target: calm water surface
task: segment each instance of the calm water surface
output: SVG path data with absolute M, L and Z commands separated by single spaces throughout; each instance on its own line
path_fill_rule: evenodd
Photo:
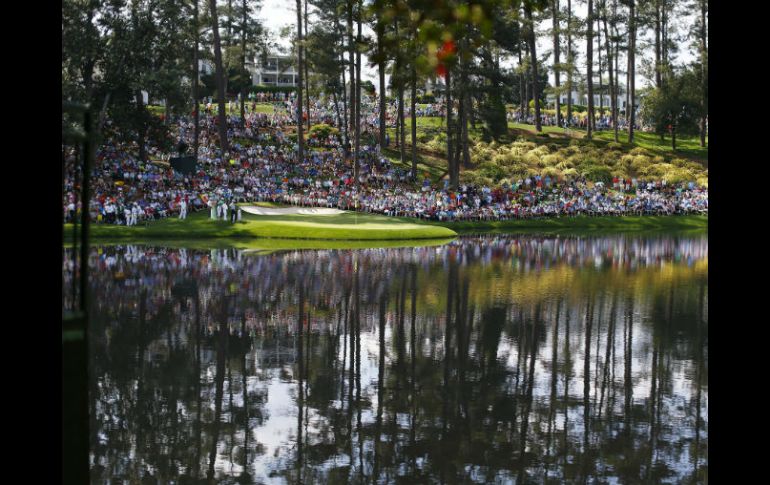
M 705 483 L 708 475 L 708 242 L 706 237 L 657 237 L 553 238 L 519 237 L 463 238 L 445 246 L 402 249 L 314 250 L 265 253 L 221 249 L 208 251 L 144 246 L 110 246 L 93 248 L 93 314 L 90 363 L 92 481 L 99 484 L 278 483 Z

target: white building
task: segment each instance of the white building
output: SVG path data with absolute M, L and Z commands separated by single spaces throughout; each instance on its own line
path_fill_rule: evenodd
M 252 74 L 252 82 L 254 85 L 277 86 L 296 87 L 297 83 L 298 73 L 295 66 L 296 60 L 292 57 L 286 56 L 270 55 L 266 57 L 257 56 L 254 62 L 249 65 L 249 69 Z
M 594 94 L 594 107 L 604 106 L 606 108 L 611 108 L 611 96 L 608 94 Z M 572 91 L 572 104 L 587 106 L 588 104 L 588 95 L 583 91 Z M 626 108 L 626 93 L 621 90 L 617 97 L 617 106 L 620 111 L 624 111 Z M 546 94 L 546 100 L 547 104 L 552 105 L 555 103 L 555 96 L 552 94 Z M 560 94 L 560 102 L 562 106 L 566 106 L 568 97 L 567 93 Z M 636 100 L 636 107 L 639 108 L 639 96 L 637 93 Z
M 205 59 L 198 59 L 199 69 L 199 75 L 206 75 L 211 74 L 215 71 L 213 62 Z

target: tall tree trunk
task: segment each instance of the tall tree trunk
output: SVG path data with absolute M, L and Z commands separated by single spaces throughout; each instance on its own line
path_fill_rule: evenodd
M 217 13 L 216 0 L 209 0 L 214 41 L 215 67 L 216 71 L 217 93 L 219 111 L 218 118 L 218 130 L 220 141 L 219 145 L 222 152 L 223 161 L 229 149 L 227 134 L 224 75 L 222 61 L 221 45 Z
M 619 130 L 618 123 L 619 111 L 618 100 L 620 91 L 619 90 L 619 68 L 620 46 L 620 38 L 617 27 L 617 22 L 615 21 L 617 14 L 617 0 L 613 0 L 612 10 L 613 20 L 613 33 L 615 41 L 614 60 L 614 68 L 615 78 L 614 80 L 616 104 L 614 128 L 614 139 L 617 143 L 619 140 Z
M 669 52 L 668 17 L 668 13 L 666 9 L 665 1 L 661 8 L 661 60 L 663 67 L 668 66 Z M 665 82 L 665 79 L 662 80 Z
M 342 120 L 340 112 L 339 104 L 338 100 L 337 91 L 335 87 L 333 90 L 332 88 L 332 94 L 333 102 L 335 107 L 336 119 L 336 125 L 338 126 L 342 126 Z
M 706 147 L 706 123 L 708 114 L 707 109 L 708 100 L 707 95 L 707 70 L 706 66 L 708 61 L 706 11 L 707 13 L 707 0 L 699 0 L 700 11 L 701 15 L 700 35 L 701 79 L 701 108 L 702 112 L 701 116 L 699 129 L 700 133 L 700 147 Z
M 604 103 L 603 105 L 604 88 L 602 76 L 602 59 L 601 55 L 602 51 L 601 32 L 600 20 L 599 15 L 595 13 L 596 21 L 597 52 L 597 57 L 599 80 L 599 102 L 600 106 L 599 113 L 600 116 L 604 114 Z M 596 131 L 596 127 L 594 123 L 594 131 Z
M 553 65 L 555 80 L 555 101 L 556 121 L 558 127 L 562 125 L 561 111 L 560 84 L 560 77 L 561 67 L 559 64 L 559 56 L 560 52 L 559 35 L 560 26 L 559 15 L 559 0 L 553 0 L 552 4 L 553 24 L 553 43 L 554 61 Z
M 530 115 L 530 104 L 529 102 L 531 98 L 530 91 L 531 82 L 530 79 L 531 71 L 531 67 L 523 74 L 524 78 L 525 98 L 524 102 L 525 110 L 525 114 L 528 118 Z M 526 47 L 529 48 L 529 46 Z
M 356 78 L 355 123 L 355 160 L 354 171 L 356 179 L 358 185 L 360 148 L 361 135 L 360 131 L 361 103 L 361 54 L 360 50 L 357 46 L 362 44 L 362 23 L 363 7 L 362 0 L 358 0 L 357 21 L 356 57 Z
M 526 94 L 525 77 L 525 71 L 523 68 L 522 59 L 522 55 L 521 42 L 517 42 L 518 65 L 519 69 L 519 87 L 520 109 L 520 115 L 525 113 Z M 519 22 L 518 24 L 519 28 L 521 25 Z M 528 108 L 527 111 L 528 114 Z
M 471 126 L 475 131 L 476 128 L 476 113 L 474 105 L 474 99 L 477 100 L 479 99 L 472 93 L 468 100 L 469 106 L 469 119 Z
M 231 47 L 233 44 L 233 40 L 232 19 L 233 18 L 232 11 L 233 13 L 232 4 L 232 0 L 228 0 L 227 19 L 227 41 L 226 43 L 227 47 Z
M 378 12 L 377 35 L 378 66 L 379 84 L 379 140 L 380 150 L 384 149 L 385 145 L 386 126 L 385 113 L 386 108 L 385 99 L 385 92 L 386 88 L 385 81 L 385 59 L 383 53 L 383 46 L 384 26 L 380 17 L 382 14 Z
M 672 125 L 671 131 L 672 139 L 672 151 L 676 153 L 676 123 L 675 123 L 673 124 Z
M 655 0 L 655 19 L 654 23 L 655 39 L 655 85 L 658 89 L 662 87 L 661 70 L 661 7 L 660 0 Z
M 417 83 L 416 68 L 413 61 L 411 64 L 411 95 L 410 97 L 411 119 L 411 176 L 412 180 L 416 180 L 417 172 L 417 127 L 416 104 L 416 88 Z M 413 35 L 415 34 L 413 30 Z
M 606 0 L 603 0 L 602 5 L 602 16 L 604 35 L 605 47 L 607 54 L 607 62 L 609 78 L 611 120 L 615 136 L 615 142 L 618 142 L 617 117 L 617 94 L 613 76 L 618 73 L 613 73 L 613 60 L 612 49 L 609 40 L 609 34 L 607 20 Z
M 305 93 L 306 102 L 307 124 L 307 132 L 310 133 L 311 123 L 310 98 L 309 83 L 309 77 L 308 64 L 306 61 L 304 65 Z M 305 39 L 308 35 L 308 7 L 307 0 L 304 0 L 304 19 Z
M 588 102 L 587 139 L 592 139 L 594 116 L 593 80 L 593 0 L 588 0 L 587 27 L 586 61 L 587 67 L 587 80 Z
M 454 161 L 455 159 L 459 171 L 460 160 L 462 148 L 462 126 L 464 122 L 464 89 L 462 86 L 463 80 L 461 73 L 460 81 L 457 85 L 457 92 L 458 116 L 455 131 L 455 148 Z
M 346 78 L 345 74 L 346 72 L 344 58 L 344 53 L 340 50 L 340 66 L 342 66 L 341 72 L 342 82 L 343 122 L 343 148 L 346 160 L 349 156 L 349 141 L 350 139 L 348 117 L 349 110 L 348 105 L 348 92 L 346 88 Z
M 662 61 L 664 47 L 663 47 L 662 42 L 666 42 L 662 39 L 662 9 L 664 8 L 661 4 L 661 0 L 655 0 L 655 19 L 654 23 L 655 37 L 655 63 L 654 67 L 655 71 L 655 85 L 658 89 L 662 88 L 662 77 L 663 59 Z M 660 131 L 660 139 L 663 143 L 665 136 L 664 131 Z
M 629 5 L 629 39 L 628 62 L 629 98 L 629 106 L 627 106 L 628 132 L 628 143 L 634 143 L 634 134 L 635 112 L 634 106 L 635 102 L 635 61 L 636 39 L 636 23 L 635 0 L 630 0 Z
M 193 100 L 194 106 L 193 110 L 194 124 L 194 130 L 193 153 L 197 162 L 199 147 L 200 124 L 199 119 L 199 40 L 200 34 L 198 4 L 198 0 L 194 0 L 193 6 L 194 28 L 193 79 Z
M 462 164 L 466 169 L 469 166 L 470 160 L 468 149 L 468 132 L 467 128 L 468 122 L 468 102 L 469 94 L 468 63 L 467 59 L 468 47 L 468 40 L 463 38 L 460 44 L 462 49 L 461 60 L 461 76 L 459 105 L 458 150 L 457 162 L 459 172 L 460 157 L 462 154 Z M 495 71 L 499 73 L 499 63 Z M 471 26 L 466 24 L 466 27 L 469 31 Z M 507 120 L 505 132 L 507 133 Z
M 400 139 L 399 148 L 400 160 L 401 164 L 405 164 L 405 125 L 404 102 L 404 88 L 403 84 L 400 80 L 397 92 L 398 99 L 397 102 L 397 111 L 398 121 L 399 141 Z
M 397 105 L 395 120 L 395 127 L 394 125 L 395 133 L 395 143 L 394 147 L 400 147 L 402 142 L 400 139 L 400 132 L 401 134 L 400 125 L 401 120 L 398 114 L 398 91 L 394 84 L 394 81 L 392 77 L 391 82 L 392 89 L 396 91 L 396 107 Z
M 446 88 L 446 109 L 447 131 L 447 158 L 450 181 L 450 185 L 453 190 L 457 190 L 459 183 L 459 175 L 456 169 L 456 162 L 454 161 L 452 145 L 452 108 L 451 85 L 451 66 L 446 66 L 446 74 L 445 78 Z
M 571 124 L 572 118 L 572 98 L 573 82 L 572 84 L 573 65 L 572 34 L 573 28 L 572 23 L 571 0 L 567 0 L 567 84 L 568 88 L 567 107 L 567 122 Z
M 462 165 L 466 168 L 471 168 L 471 163 L 469 149 L 469 139 L 468 120 L 471 109 L 470 93 L 466 91 L 463 97 L 463 104 L 464 108 L 463 113 L 461 137 L 462 149 Z M 506 122 L 506 135 L 507 133 L 507 120 Z
M 297 164 L 303 163 L 304 157 L 303 115 L 303 108 L 302 104 L 303 98 L 303 75 L 304 63 L 303 55 L 304 47 L 303 42 L 302 19 L 302 9 L 301 0 L 296 0 L 297 16 L 297 31 L 298 41 L 297 46 L 298 60 L 297 99 L 297 131 L 298 153 Z
M 349 97 L 350 101 L 350 119 L 349 117 L 350 127 L 349 132 L 355 136 L 355 120 L 356 100 L 355 89 L 356 85 L 355 70 L 354 45 L 353 38 L 353 0 L 347 0 L 347 32 L 348 42 L 349 64 L 350 93 Z M 353 147 L 349 147 L 348 150 L 348 151 Z
M 528 24 L 528 38 L 531 56 L 532 90 L 532 97 L 534 101 L 535 128 L 537 132 L 542 132 L 541 120 L 540 117 L 540 106 L 539 99 L 540 95 L 538 83 L 538 72 L 535 36 L 535 26 L 532 14 L 532 9 L 529 4 L 525 4 L 525 12 Z
M 248 87 L 248 72 L 246 69 L 246 33 L 247 11 L 247 5 L 246 0 L 242 0 L 242 8 L 241 37 L 241 71 L 244 78 L 241 91 L 240 102 L 240 116 L 245 127 L 245 100 Z
M 147 161 L 146 144 L 146 127 L 145 118 L 146 120 L 145 111 L 145 107 L 143 101 L 143 96 L 141 90 L 137 89 L 134 94 L 136 102 L 138 117 L 140 121 L 137 127 L 137 140 L 139 152 L 139 159 L 143 161 Z M 85 205 L 87 206 L 87 200 Z

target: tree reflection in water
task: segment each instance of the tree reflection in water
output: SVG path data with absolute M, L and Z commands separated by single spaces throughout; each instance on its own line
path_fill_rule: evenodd
M 465 238 L 441 247 L 344 251 L 288 251 L 256 256 L 234 250 L 202 251 L 134 246 L 93 248 L 92 403 L 92 473 L 94 484 L 125 480 L 135 483 L 309 483 L 440 482 L 591 483 L 615 478 L 623 482 L 703 482 L 708 471 L 708 243 L 706 237 L 666 238 Z

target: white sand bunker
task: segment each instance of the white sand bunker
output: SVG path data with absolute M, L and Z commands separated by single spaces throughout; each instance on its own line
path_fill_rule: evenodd
M 301 215 L 316 215 L 323 216 L 342 214 L 344 211 L 334 208 L 295 207 L 275 208 L 252 206 L 241 206 L 242 210 L 245 212 L 256 215 L 268 216 L 273 215 L 290 215 L 294 214 Z

